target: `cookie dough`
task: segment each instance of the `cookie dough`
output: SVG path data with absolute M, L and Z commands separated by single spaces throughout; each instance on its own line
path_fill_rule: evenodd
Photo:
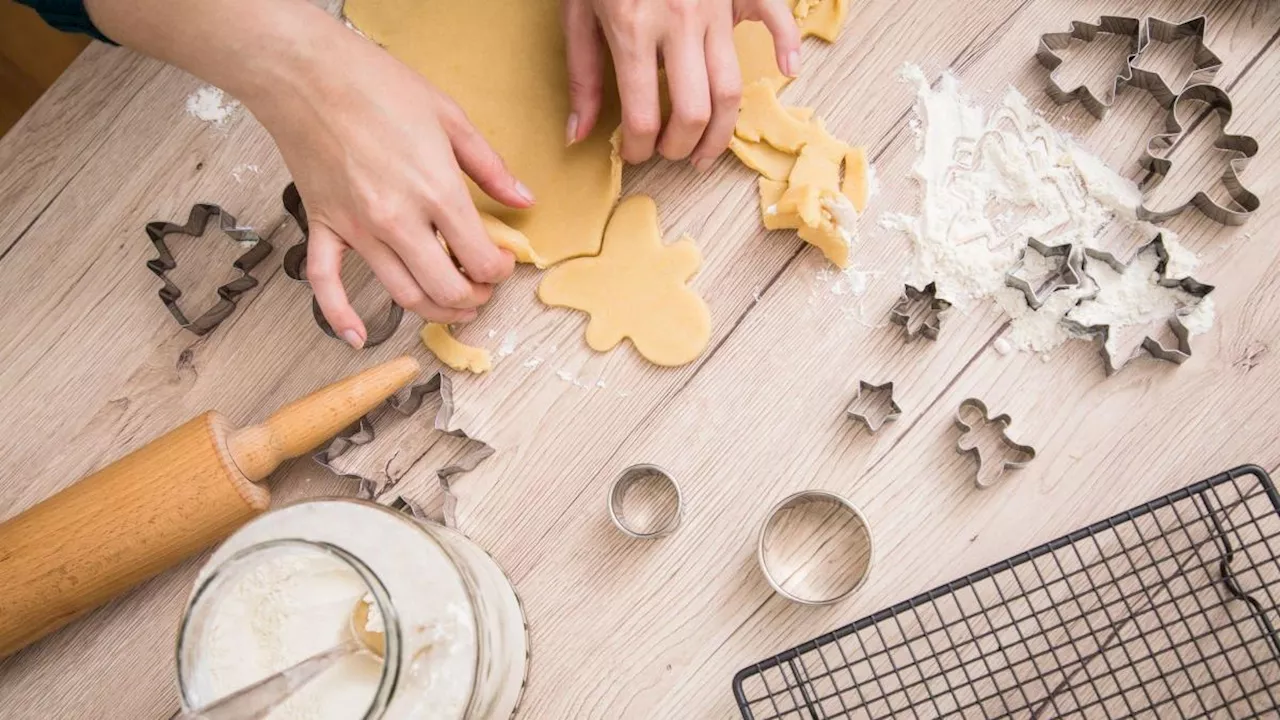
M 504 223 L 500 220 L 486 213 L 481 213 L 481 219 L 486 231 L 495 245 L 512 253 L 518 263 L 531 264 L 540 269 L 544 269 L 548 266 L 545 260 L 533 249 L 529 240 L 524 234 Z
M 693 240 L 687 236 L 670 245 L 662 245 L 655 202 L 647 196 L 639 195 L 626 198 L 616 208 L 605 232 L 601 253 L 595 257 L 572 259 L 549 269 L 539 286 L 537 295 L 545 304 L 581 310 L 590 316 L 586 331 L 587 345 L 600 352 L 608 351 L 628 338 L 643 357 L 660 366 L 679 366 L 694 360 L 705 350 L 710 338 L 710 313 L 703 299 L 686 284 L 699 268 L 701 256 Z
M 837 40 L 847 15 L 849 0 L 795 0 L 793 7 L 793 14 L 802 32 L 802 37 L 815 36 L 832 43 Z
M 743 87 L 741 103 L 734 133 L 738 138 L 753 142 L 764 142 L 782 152 L 796 154 L 810 138 L 810 125 L 796 118 L 783 107 L 777 97 L 776 90 L 766 81 L 758 80 Z
M 492 369 L 492 362 L 488 350 L 463 344 L 451 335 L 448 326 L 438 323 L 428 322 L 419 333 L 423 345 L 437 357 L 441 362 L 455 370 L 482 374 Z
M 778 69 L 772 37 L 763 23 L 756 21 L 739 23 L 734 32 L 734 40 L 744 85 L 760 80 L 766 80 L 776 90 L 780 90 L 792 81 Z M 844 23 L 848 10 L 848 0 L 789 0 L 803 37 L 816 36 L 828 42 L 835 42 Z
M 735 136 L 730 139 L 729 149 L 746 165 L 760 174 L 773 180 L 784 181 L 789 175 L 796 159 L 794 155 L 776 149 L 764 142 L 752 142 Z M 785 109 L 788 113 L 801 122 L 808 122 L 814 113 L 811 108 L 794 107 Z
M 588 138 L 570 147 L 565 146 L 566 121 L 570 115 L 564 41 L 559 19 L 559 0 L 522 0 L 518 2 L 422 2 L 418 0 L 345 0 L 344 14 L 359 30 L 425 76 L 462 106 L 471 120 L 504 159 L 512 172 L 532 189 L 538 202 L 531 210 L 516 211 L 495 202 L 472 185 L 472 194 L 479 208 L 525 234 L 546 263 L 597 253 L 610 211 L 619 196 L 621 163 L 611 152 L 610 134 L 620 125 L 616 92 L 610 82 L 598 124 Z

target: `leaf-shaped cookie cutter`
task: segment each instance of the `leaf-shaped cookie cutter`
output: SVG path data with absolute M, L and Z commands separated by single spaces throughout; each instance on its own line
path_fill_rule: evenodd
M 303 234 L 302 240 L 287 249 L 284 256 L 283 267 L 286 275 L 295 280 L 306 283 L 307 247 L 309 229 L 306 211 L 295 183 L 290 183 L 283 192 L 282 201 L 286 212 L 295 220 Z M 402 320 L 404 312 L 402 307 L 391 300 L 387 313 L 379 322 L 372 324 L 366 322 L 367 336 L 362 349 L 368 349 L 378 346 L 394 335 Z M 313 294 L 312 309 L 314 319 L 319 328 L 329 337 L 337 339 L 337 335 L 323 314 L 319 304 Z
M 163 281 L 163 286 L 157 293 L 167 309 L 182 327 L 198 336 L 208 333 L 235 311 L 237 298 L 259 284 L 250 273 L 273 249 L 270 242 L 262 238 L 251 228 L 238 225 L 236 218 L 215 204 L 194 204 L 184 225 L 163 221 L 153 221 L 146 224 L 145 231 L 158 253 L 158 257 L 147 261 L 146 267 Z M 252 243 L 251 247 L 234 261 L 233 266 L 241 276 L 217 288 L 218 302 L 193 320 L 189 319 L 177 303 L 183 292 L 168 276 L 168 272 L 176 268 L 177 264 L 167 244 L 166 236 L 178 234 L 198 238 L 204 233 L 209 220 L 216 216 L 219 222 L 218 231 L 239 243 Z
M 982 422 L 1000 425 L 1000 440 L 1004 446 L 1016 459 L 1001 460 L 1000 477 L 1007 470 L 1023 468 L 1035 458 L 1036 452 L 1034 447 L 1016 442 L 1008 436 L 1008 429 L 1013 422 L 1007 413 L 992 417 L 986 404 L 978 398 L 969 398 L 962 401 L 956 412 L 955 423 L 961 429 L 962 434 L 956 445 L 958 454 L 971 455 L 977 460 L 978 467 L 975 476 L 975 486 L 980 489 L 990 487 L 992 483 L 984 483 L 983 466 L 990 461 L 984 458 L 979 446 L 964 447 L 963 438 Z M 974 411 L 980 413 L 980 417 L 971 417 Z

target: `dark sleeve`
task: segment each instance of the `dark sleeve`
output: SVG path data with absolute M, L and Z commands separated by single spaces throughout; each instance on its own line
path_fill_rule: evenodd
M 114 44 L 110 39 L 103 35 L 93 23 L 84 5 L 84 0 L 18 0 L 19 3 L 29 6 L 36 10 L 48 24 L 62 31 L 85 34 L 102 41 Z

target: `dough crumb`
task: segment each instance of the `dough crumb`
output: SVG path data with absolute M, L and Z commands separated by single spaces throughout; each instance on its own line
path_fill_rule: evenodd
M 529 369 L 535 369 L 543 363 L 543 358 L 534 356 L 526 360 L 522 363 L 522 367 Z
M 492 369 L 492 363 L 489 353 L 486 349 L 469 346 L 458 341 L 451 334 L 447 325 L 436 323 L 427 323 L 420 332 L 422 344 L 442 362 L 455 370 L 483 374 Z
M 1008 355 L 1013 351 L 1013 347 L 1009 340 L 1004 337 L 999 337 L 994 343 L 994 349 L 1001 355 Z

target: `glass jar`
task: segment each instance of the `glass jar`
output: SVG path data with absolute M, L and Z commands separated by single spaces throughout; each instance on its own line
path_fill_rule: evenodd
M 185 710 L 195 710 L 353 637 L 353 622 L 367 622 L 366 630 L 382 632 L 385 659 L 364 651 L 345 657 L 299 690 L 266 718 L 310 718 L 330 720 L 421 718 L 505 720 L 515 712 L 523 687 L 527 662 L 527 631 L 520 603 L 507 577 L 487 553 L 460 533 L 372 503 L 347 498 L 301 502 L 269 512 L 241 528 L 218 548 L 199 573 L 183 619 L 177 646 L 178 685 Z M 367 619 L 355 609 L 367 602 Z

